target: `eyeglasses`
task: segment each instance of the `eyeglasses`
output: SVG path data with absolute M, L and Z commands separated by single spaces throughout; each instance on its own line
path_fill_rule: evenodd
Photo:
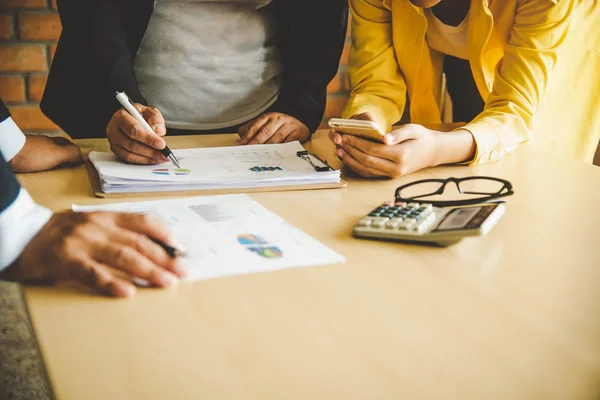
M 497 178 L 484 176 L 475 176 L 477 177 L 434 179 L 429 179 L 417 181 L 398 187 L 395 193 L 396 201 L 401 202 L 413 202 L 426 203 L 440 207 L 470 205 L 485 202 L 512 195 L 513 194 L 512 185 L 509 181 Z M 461 199 L 451 200 L 436 200 L 435 196 L 443 195 L 448 183 L 454 183 L 458 189 Z

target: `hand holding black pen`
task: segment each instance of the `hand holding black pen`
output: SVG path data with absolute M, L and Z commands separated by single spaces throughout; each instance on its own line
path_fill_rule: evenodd
M 159 110 L 153 107 L 149 107 L 139 104 L 133 104 L 125 93 L 118 92 L 115 97 L 123 107 L 114 113 L 107 127 L 106 133 L 113 152 L 123 161 L 136 164 L 159 164 L 169 160 L 179 168 L 179 162 L 167 146 L 165 141 L 162 137 L 166 132 L 165 122 Z

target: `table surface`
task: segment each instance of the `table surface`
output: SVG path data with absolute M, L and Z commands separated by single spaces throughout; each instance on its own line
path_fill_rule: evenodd
M 395 180 L 366 181 L 345 174 L 349 185 L 346 189 L 251 194 L 254 199 L 346 257 L 347 263 L 184 283 L 172 290 L 142 289 L 133 300 L 116 300 L 86 293 L 71 286 L 25 288 L 25 296 L 55 395 L 60 399 L 234 399 L 245 398 L 268 399 L 529 398 L 597 398 L 600 393 L 600 256 L 598 236 L 600 224 L 600 168 L 566 159 L 527 145 L 496 163 L 474 167 L 448 166 L 429 169 Z M 392 199 L 395 187 L 418 178 L 487 175 L 510 179 L 517 193 L 507 200 L 507 213 L 485 238 L 464 240 L 448 249 L 352 239 L 351 230 L 355 221 L 383 201 Z M 37 202 L 56 210 L 68 208 L 73 204 L 99 204 L 107 201 L 94 198 L 83 166 L 18 177 Z M 200 137 L 172 137 L 167 141 L 172 149 L 237 144 L 237 135 L 212 135 Z M 306 148 L 339 166 L 324 132 L 319 132 Z M 104 140 L 80 140 L 83 150 L 108 148 Z

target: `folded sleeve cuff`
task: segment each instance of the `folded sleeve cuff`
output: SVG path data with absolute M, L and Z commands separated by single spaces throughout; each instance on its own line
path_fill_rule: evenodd
M 9 117 L 1 122 L 0 123 L 0 150 L 5 160 L 10 161 L 24 146 L 27 139 L 20 129 L 12 119 Z
M 399 121 L 401 117 L 401 112 L 396 104 L 395 104 L 389 100 L 370 94 L 359 94 L 350 98 L 347 103 L 343 113 L 343 118 L 350 118 L 356 115 L 369 112 L 374 116 L 376 121 L 386 132 L 390 132 L 393 124 Z
M 52 215 L 51 211 L 36 204 L 25 189 L 21 188 L 17 197 L 13 203 L 0 213 L 0 271 L 12 264 L 21 254 L 27 245 L 48 221 Z
M 468 124 L 459 128 L 461 130 L 467 130 L 473 135 L 476 145 L 476 151 L 474 159 L 467 164 L 471 166 L 499 160 L 503 157 L 504 153 L 500 145 L 500 138 L 499 133 L 494 127 L 484 120 L 476 120 Z

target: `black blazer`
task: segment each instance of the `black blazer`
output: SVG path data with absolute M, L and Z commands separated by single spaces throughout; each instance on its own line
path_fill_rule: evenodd
M 63 29 L 51 68 L 47 84 L 41 104 L 42 111 L 71 136 L 77 138 L 104 137 L 107 124 L 114 112 L 120 108 L 113 93 L 123 90 L 136 102 L 147 104 L 139 90 L 134 71 L 134 60 L 153 11 L 154 0 L 58 0 L 58 7 Z M 284 70 L 282 87 L 279 98 L 271 110 L 288 114 L 302 121 L 312 131 L 316 130 L 324 114 L 327 85 L 336 74 L 346 35 L 348 7 L 347 0 L 274 0 L 271 4 L 276 18 L 278 46 Z
M 20 186 L 14 175 L 10 166 L 4 158 L 0 151 L 0 214 L 16 199 L 20 190 Z M 0 99 L 0 123 L 11 117 L 9 111 Z

